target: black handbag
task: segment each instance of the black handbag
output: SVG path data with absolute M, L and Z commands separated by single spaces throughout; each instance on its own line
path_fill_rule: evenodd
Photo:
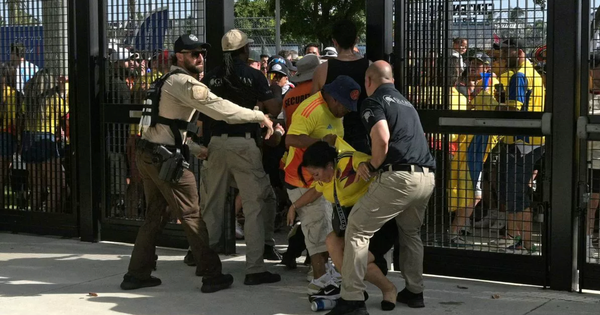
M 333 205 L 334 208 L 332 220 L 332 226 L 334 231 L 338 237 L 344 237 L 345 232 L 347 225 L 349 215 L 351 211 L 352 207 L 343 207 L 340 203 L 337 195 L 336 182 L 336 178 L 335 174 L 333 179 L 334 191 L 334 198 L 335 202 Z

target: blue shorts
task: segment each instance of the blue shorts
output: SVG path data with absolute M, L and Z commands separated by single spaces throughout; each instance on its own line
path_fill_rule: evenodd
M 22 146 L 22 160 L 27 163 L 40 163 L 48 161 L 54 158 L 59 158 L 60 156 L 55 137 L 52 133 L 38 132 L 32 132 L 26 131 L 23 133 Z
M 516 145 L 508 145 L 505 152 L 500 153 L 499 172 L 499 193 L 500 203 L 506 205 L 506 211 L 513 213 L 522 212 L 531 206 L 531 197 L 529 193 L 529 183 L 532 178 L 535 165 L 543 157 L 545 150 L 543 146 L 535 149 L 527 154 L 523 156 Z
M 17 147 L 16 144 L 16 137 L 13 135 L 9 133 L 5 132 L 0 132 L 0 156 L 4 157 L 8 157 L 13 155 L 15 152 Z

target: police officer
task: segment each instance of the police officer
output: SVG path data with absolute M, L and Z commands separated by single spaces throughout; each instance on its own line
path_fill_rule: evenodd
M 238 187 L 242 202 L 245 219 L 244 229 L 246 244 L 246 277 L 244 283 L 250 285 L 278 282 L 282 278 L 277 274 L 266 272 L 263 255 L 268 250 L 273 257 L 274 250 L 273 229 L 276 205 L 276 198 L 268 177 L 263 168 L 261 152 L 255 140 L 260 136 L 260 131 L 255 124 L 232 125 L 222 121 L 205 121 L 210 130 L 211 138 L 208 145 L 207 176 L 205 181 L 207 198 L 206 207 L 202 211 L 207 223 L 211 247 L 217 245 L 222 233 L 226 195 L 232 179 Z M 280 102 L 275 99 L 266 79 L 261 72 L 246 65 L 249 54 L 249 44 L 253 42 L 246 34 L 234 28 L 222 37 L 222 49 L 224 53 L 224 64 L 207 73 L 203 81 L 218 95 L 249 109 L 259 106 L 273 116 L 277 116 L 281 110 Z M 277 254 L 275 260 L 282 259 Z
M 210 250 L 206 225 L 199 212 L 198 201 L 198 192 L 193 172 L 183 167 L 184 163 L 180 157 L 180 152 L 186 150 L 182 143 L 186 138 L 186 130 L 181 126 L 190 122 L 196 111 L 231 124 L 242 123 L 259 123 L 267 127 L 272 134 L 272 121 L 261 112 L 243 108 L 216 96 L 203 84 L 193 77 L 203 70 L 205 53 L 208 45 L 200 42 L 195 35 L 181 35 L 175 43 L 174 50 L 177 62 L 171 68 L 170 76 L 164 79 L 157 108 L 158 116 L 155 126 L 143 127 L 141 137 L 136 146 L 136 161 L 143 181 L 147 207 L 146 218 L 138 233 L 128 270 L 121 285 L 121 289 L 128 290 L 161 285 L 161 280 L 151 276 L 154 260 L 156 238 L 165 222 L 171 218 L 166 208 L 174 212 L 181 222 L 197 264 L 196 275 L 203 275 L 201 291 L 205 293 L 215 292 L 229 287 L 233 282 L 233 276 L 221 273 L 222 267 L 218 255 Z M 175 172 L 170 172 L 166 166 L 174 166 Z M 178 176 L 169 176 L 164 174 L 178 174 Z
M 348 219 L 345 240 L 345 249 L 342 270 L 342 283 L 341 298 L 336 306 L 328 315 L 368 315 L 364 301 L 364 291 L 366 287 L 364 281 L 367 265 L 370 238 L 389 220 L 395 219 L 398 229 L 400 248 L 400 266 L 406 282 L 406 288 L 397 295 L 397 301 L 406 304 L 410 307 L 424 307 L 423 296 L 423 246 L 420 235 L 420 230 L 425 214 L 425 210 L 435 185 L 434 173 L 435 161 L 431 154 L 416 109 L 395 88 L 391 66 L 386 61 L 377 61 L 368 68 L 365 77 L 365 86 L 368 97 L 362 104 L 361 118 L 370 135 L 372 156 L 371 160 L 360 164 L 357 173 L 362 179 L 367 180 L 374 176 L 376 184 L 371 185 L 368 191 L 353 208 Z

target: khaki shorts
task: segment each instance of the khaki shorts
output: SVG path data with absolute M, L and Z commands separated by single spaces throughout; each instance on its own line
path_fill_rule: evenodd
M 328 235 L 332 230 L 331 217 L 332 219 L 332 207 L 330 203 L 321 196 L 319 199 L 303 207 L 296 210 L 296 212 L 301 223 L 302 230 L 305 236 L 305 242 L 307 250 L 311 256 L 317 254 L 327 252 L 325 241 Z M 288 189 L 289 198 L 292 203 L 297 201 L 309 189 L 303 188 L 297 188 L 295 189 Z

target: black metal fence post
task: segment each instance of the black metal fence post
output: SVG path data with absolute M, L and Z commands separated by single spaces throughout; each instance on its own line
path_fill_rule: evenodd
M 392 52 L 393 6 L 393 0 L 372 0 L 366 2 L 367 35 L 366 56 L 372 61 L 381 60 L 392 61 L 389 59 Z
M 579 99 L 581 60 L 581 48 L 580 44 L 581 32 L 581 1 L 575 0 L 557 0 L 548 2 L 548 58 L 547 103 L 552 113 L 552 136 L 549 140 L 547 154 L 552 181 L 549 231 L 550 235 L 548 266 L 551 270 L 550 277 L 550 288 L 556 290 L 572 290 L 575 284 L 574 243 L 577 227 L 576 213 L 577 205 L 577 184 L 576 180 L 577 168 L 577 139 L 576 134 L 577 106 Z
M 99 88 L 97 61 L 99 54 L 99 38 L 98 27 L 99 9 L 104 1 L 84 0 L 71 1 L 74 13 L 77 36 L 75 41 L 76 45 L 73 49 L 76 55 L 75 70 L 76 78 L 75 87 L 75 102 L 76 106 L 72 106 L 73 115 L 71 119 L 76 130 L 75 137 L 75 160 L 78 172 L 77 184 L 78 190 L 79 226 L 81 241 L 97 241 L 99 236 L 100 188 L 97 180 L 100 176 L 101 168 L 96 167 L 101 155 L 94 153 L 102 141 L 100 134 L 99 106 L 97 96 Z
M 212 45 L 207 63 L 206 70 L 209 71 L 222 63 L 223 52 L 221 46 L 221 40 L 223 35 L 229 30 L 234 28 L 234 0 L 215 0 L 206 2 L 206 41 Z M 236 249 L 235 228 L 235 215 L 234 210 L 235 206 L 235 196 L 232 189 L 229 189 L 227 193 L 228 194 L 227 203 L 224 210 L 223 230 L 224 232 L 222 236 L 217 249 L 220 253 L 229 254 L 234 254 Z

